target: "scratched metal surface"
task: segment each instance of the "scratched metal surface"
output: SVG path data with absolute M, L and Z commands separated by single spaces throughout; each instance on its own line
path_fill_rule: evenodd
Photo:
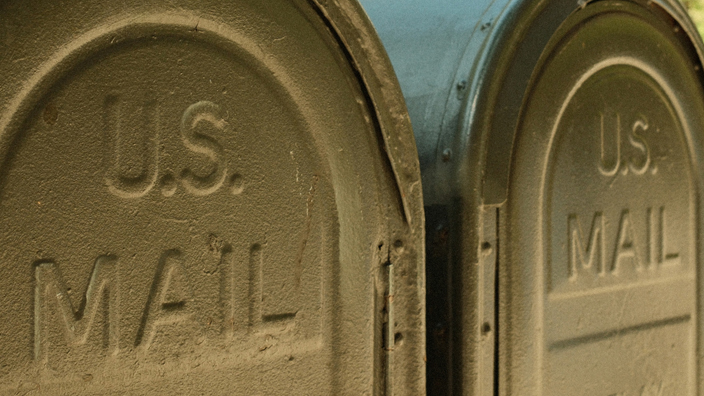
M 364 14 L 355 2 L 182 1 L 114 2 L 3 1 L 0 7 L 0 306 L 0 394 L 424 394 L 423 217 L 417 156 L 405 106 L 387 59 Z
M 416 1 L 387 2 L 370 0 L 362 1 L 389 54 L 407 101 L 419 149 L 427 217 L 428 347 L 428 395 L 596 395 L 601 396 L 694 395 L 704 393 L 701 353 L 702 243 L 702 162 L 704 106 L 701 40 L 682 7 L 674 1 Z

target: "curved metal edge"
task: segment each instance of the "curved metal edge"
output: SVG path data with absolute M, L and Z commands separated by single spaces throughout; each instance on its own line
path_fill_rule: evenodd
M 562 23 L 571 14 L 598 0 L 545 1 L 533 0 L 514 3 L 495 26 L 515 26 L 515 29 L 495 29 L 490 41 L 487 61 L 480 69 L 487 71 L 487 75 L 483 76 L 474 96 L 467 99 L 478 103 L 476 107 L 467 105 L 462 116 L 462 130 L 482 131 L 466 138 L 470 151 L 458 169 L 459 179 L 476 180 L 471 186 L 460 186 L 464 197 L 471 190 L 481 190 L 482 203 L 488 205 L 499 205 L 506 201 L 513 145 L 524 97 L 529 87 L 532 75 L 546 45 Z M 680 25 L 688 37 L 692 47 L 699 57 L 700 64 L 704 65 L 704 43 L 682 5 L 676 0 L 628 0 L 646 7 L 655 5 L 662 9 Z
M 477 68 L 486 72 L 479 83 L 473 97 L 469 97 L 467 101 L 473 101 L 477 106 L 466 106 L 461 122 L 463 130 L 482 131 L 466 137 L 470 152 L 458 168 L 461 178 L 474 181 L 471 187 L 463 186 L 461 195 L 466 196 L 468 189 L 479 190 L 484 205 L 499 205 L 506 201 L 512 152 L 519 116 L 532 75 L 546 45 L 564 20 L 573 12 L 585 5 L 579 1 L 513 1 L 495 25 L 488 43 L 485 64 Z M 507 26 L 515 27 L 508 30 Z
M 486 234 L 491 222 L 501 227 L 499 219 L 490 217 L 507 199 L 514 145 L 526 93 L 530 87 L 533 75 L 547 45 L 566 19 L 572 14 L 600 0 L 510 0 L 493 25 L 480 59 L 462 59 L 463 63 L 477 62 L 468 76 L 473 85 L 465 100 L 452 147 L 462 148 L 451 180 L 455 180 L 454 192 L 462 202 L 457 221 L 462 222 L 458 245 L 463 255 L 455 265 L 460 267 L 456 272 L 459 299 L 464 307 L 478 304 L 481 292 L 466 288 L 478 279 L 476 264 L 480 262 L 479 245 L 483 240 L 505 237 L 498 229 L 495 235 Z M 482 380 L 483 374 L 478 364 L 478 350 L 474 345 L 479 338 L 475 327 L 481 320 L 481 308 L 477 305 L 472 312 L 467 311 L 453 325 L 464 334 L 454 348 L 465 385 L 462 394 L 474 394 L 477 388 L 468 385 Z M 689 40 L 689 45 L 699 58 L 701 77 L 704 63 L 704 43 L 682 5 L 676 0 L 628 0 L 644 7 L 657 8 L 678 23 Z M 494 296 L 496 309 L 502 309 L 500 300 L 506 299 L 505 292 L 496 288 Z M 494 372 L 487 375 L 506 379 L 508 374 L 505 367 L 494 367 Z M 496 316 L 496 331 L 504 324 L 502 317 Z M 499 393 L 506 392 L 505 384 L 497 383 Z M 500 359 L 503 352 L 497 349 L 494 353 Z M 475 57 L 475 52 L 465 55 Z
M 388 298 L 389 311 L 394 313 L 386 332 L 387 357 L 382 389 L 375 389 L 379 394 L 425 395 L 425 222 L 419 160 L 415 140 L 405 102 L 397 79 L 390 61 L 376 32 L 360 4 L 355 0 L 308 0 L 326 20 L 345 50 L 365 89 L 376 117 L 384 143 L 384 149 L 396 181 L 404 219 L 398 230 L 392 228 L 388 231 L 396 246 L 389 258 L 392 271 L 389 281 L 391 289 Z M 402 334 L 403 343 L 395 343 L 396 334 Z M 398 240 L 403 244 L 401 249 Z
M 684 31 L 697 54 L 702 65 L 704 65 L 704 42 L 697 29 L 682 4 L 676 0 L 651 0 L 653 3 L 658 5 L 670 15 Z

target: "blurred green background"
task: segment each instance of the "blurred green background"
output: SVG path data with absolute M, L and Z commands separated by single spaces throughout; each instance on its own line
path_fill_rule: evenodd
M 704 32 L 704 0 L 681 0 L 687 9 L 692 19 L 697 26 L 697 27 L 701 36 Z

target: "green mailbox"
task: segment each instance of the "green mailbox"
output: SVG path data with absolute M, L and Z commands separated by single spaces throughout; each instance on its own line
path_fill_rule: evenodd
M 682 7 L 674 1 L 605 0 L 431 1 L 409 0 L 392 2 L 362 1 L 388 52 L 399 79 L 409 110 L 419 151 L 427 219 L 427 287 L 428 395 L 695 395 L 704 392 L 702 296 L 704 292 L 702 241 L 704 102 L 701 41 Z

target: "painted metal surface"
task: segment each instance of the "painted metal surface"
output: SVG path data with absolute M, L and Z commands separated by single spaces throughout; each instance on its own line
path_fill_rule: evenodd
M 369 0 L 363 2 L 388 52 L 406 98 L 419 149 L 427 217 L 428 347 L 428 394 L 513 395 L 693 395 L 703 392 L 701 352 L 701 294 L 702 163 L 704 105 L 702 85 L 702 42 L 680 5 L 673 1 L 415 1 L 386 2 Z
M 4 1 L 0 6 L 0 187 L 0 394 L 19 394 L 424 394 L 424 225 L 418 161 L 409 119 L 388 59 L 361 8 L 353 1 L 312 2 L 180 1 L 84 2 L 77 6 L 51 1 Z

